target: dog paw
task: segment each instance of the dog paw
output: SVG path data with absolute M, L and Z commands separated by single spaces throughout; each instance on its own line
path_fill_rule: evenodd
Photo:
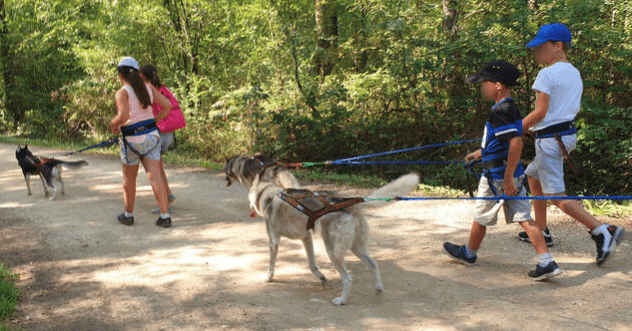
M 383 289 L 381 288 L 376 288 L 376 295 L 380 295 L 383 291 Z
M 323 277 L 317 277 L 319 278 L 319 282 L 321 286 L 325 287 L 325 286 L 327 282 L 327 280 L 325 276 L 321 276 Z
M 346 300 L 342 297 L 339 297 L 332 300 L 333 305 L 334 304 L 340 306 L 340 305 L 344 305 L 346 304 Z
M 273 274 L 268 274 L 265 279 L 266 282 L 272 282 L 273 280 Z

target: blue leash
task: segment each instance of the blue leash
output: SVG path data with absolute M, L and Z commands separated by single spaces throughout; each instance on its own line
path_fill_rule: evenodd
M 459 141 L 455 141 L 430 145 L 420 146 L 416 147 L 385 152 L 360 156 L 332 161 L 329 162 L 329 164 L 350 164 L 351 161 L 361 160 L 362 159 L 380 156 L 413 151 L 423 149 L 440 147 L 457 144 L 464 143 L 479 141 L 482 139 L 478 138 L 476 139 L 465 140 Z M 430 162 L 428 161 L 418 161 L 421 162 Z
M 106 147 L 118 143 L 120 138 L 119 137 L 115 137 L 110 139 L 109 139 L 88 147 L 72 152 L 65 154 L 65 156 L 68 156 L 88 150 L 101 147 Z

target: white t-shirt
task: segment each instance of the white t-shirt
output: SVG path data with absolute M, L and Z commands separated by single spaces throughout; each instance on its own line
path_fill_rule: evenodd
M 535 124 L 535 130 L 540 130 L 549 126 L 565 122 L 574 120 L 580 109 L 581 99 L 583 89 L 583 85 L 580 73 L 573 65 L 567 62 L 558 62 L 550 66 L 540 70 L 533 84 L 532 89 L 545 93 L 550 96 L 549 106 L 546 115 L 543 120 Z

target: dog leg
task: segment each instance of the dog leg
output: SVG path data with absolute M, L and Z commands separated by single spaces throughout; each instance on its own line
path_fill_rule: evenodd
M 27 195 L 32 195 L 31 185 L 30 174 L 25 174 L 25 180 L 27 188 Z
M 42 173 L 40 171 L 40 175 L 39 175 L 42 182 L 44 194 L 45 197 L 47 197 L 49 196 L 48 187 L 47 189 L 48 184 L 47 184 L 45 179 Z
M 359 250 L 360 249 L 351 249 L 355 255 L 367 264 L 373 275 L 375 283 L 376 292 L 379 296 L 383 290 L 383 286 L 380 273 L 379 268 L 377 264 L 374 259 L 369 256 L 367 251 L 363 249 Z
M 273 280 L 274 272 L 275 265 L 278 251 L 279 235 L 272 229 L 270 225 L 266 223 L 266 227 L 268 232 L 269 240 L 269 251 L 270 255 L 269 266 L 268 274 L 266 280 L 267 282 L 271 282 Z
M 341 296 L 334 299 L 331 301 L 336 305 L 342 305 L 346 304 L 352 286 L 353 280 L 351 275 L 347 271 L 344 259 L 344 254 L 342 257 L 338 257 L 332 258 L 332 262 L 340 274 L 343 286 L 343 290 Z
M 327 280 L 325 276 L 320 272 L 316 265 L 314 253 L 313 241 L 311 232 L 308 232 L 308 235 L 302 239 L 303 244 L 307 255 L 309 268 L 312 272 L 319 280 L 320 285 L 323 286 L 326 284 Z

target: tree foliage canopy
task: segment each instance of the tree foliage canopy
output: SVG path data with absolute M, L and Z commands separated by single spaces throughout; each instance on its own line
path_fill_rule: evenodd
M 585 85 L 576 157 L 583 174 L 568 178 L 576 193 L 619 193 L 630 190 L 630 147 L 632 67 L 627 60 L 632 56 L 632 4 L 622 0 L 585 1 L 581 0 L 431 1 L 391 0 L 141 0 L 0 0 L 0 49 L 2 77 L 0 84 L 0 126 L 5 132 L 44 136 L 51 140 L 84 139 L 99 140 L 109 136 L 108 122 L 115 112 L 114 93 L 120 84 L 113 68 L 121 56 L 134 56 L 141 64 L 154 63 L 164 83 L 177 95 L 189 126 L 178 135 L 180 151 L 220 162 L 224 157 L 258 150 L 283 161 L 323 161 L 441 142 L 480 137 L 491 105 L 481 101 L 477 87 L 464 84 L 464 78 L 492 60 L 504 59 L 516 65 L 523 73 L 520 86 L 514 90 L 514 98 L 525 115 L 533 109 L 535 95 L 530 87 L 540 68 L 524 46 L 544 23 L 563 22 L 573 31 L 572 63 L 581 71 Z M 458 160 L 477 145 L 470 144 L 433 152 L 396 155 L 399 160 Z M 425 166 L 419 169 L 428 180 L 453 183 L 462 169 Z M 387 173 L 411 170 L 383 166 L 370 169 Z M 522 159 L 529 159 L 534 153 L 526 143 Z

